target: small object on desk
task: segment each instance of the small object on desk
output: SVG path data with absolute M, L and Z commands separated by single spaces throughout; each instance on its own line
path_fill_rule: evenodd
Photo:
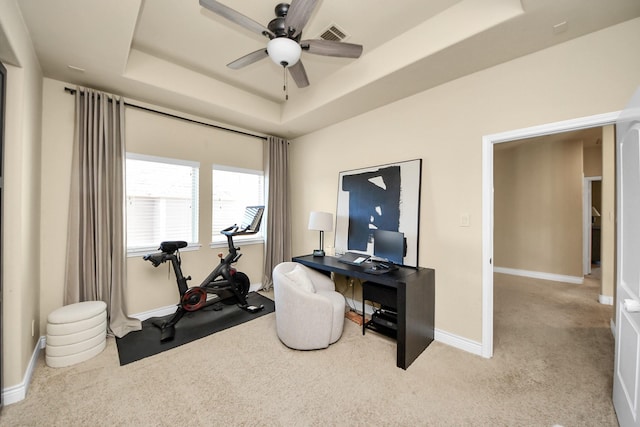
M 370 274 L 376 275 L 380 275 L 388 273 L 391 270 L 379 268 L 378 267 L 374 265 L 372 267 L 364 269 L 364 272 Z
M 385 274 L 398 269 L 396 265 L 389 263 L 389 264 L 382 262 L 376 262 L 371 267 L 364 269 L 364 272 L 377 275 Z
M 369 255 L 352 252 L 345 252 L 337 261 L 347 264 L 354 265 L 360 265 L 369 259 Z

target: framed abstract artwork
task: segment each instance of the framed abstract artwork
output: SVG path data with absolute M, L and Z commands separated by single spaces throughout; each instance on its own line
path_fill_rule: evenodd
M 373 238 L 374 230 L 386 230 L 404 233 L 406 248 L 403 261 L 404 265 L 418 267 L 418 252 L 421 182 L 421 159 L 407 161 L 341 172 L 340 171 L 336 217 L 335 246 L 336 253 L 356 252 L 374 255 L 374 245 Z

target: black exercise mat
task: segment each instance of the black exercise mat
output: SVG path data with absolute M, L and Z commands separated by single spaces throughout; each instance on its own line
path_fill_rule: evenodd
M 232 327 L 275 311 L 274 301 L 254 292 L 247 294 L 247 301 L 249 305 L 264 305 L 264 309 L 255 313 L 250 313 L 242 309 L 235 304 L 229 305 L 220 302 L 194 312 L 187 312 L 175 327 L 175 335 L 174 340 L 162 343 L 160 339 L 160 329 L 151 323 L 158 320 L 170 319 L 172 315 L 161 317 L 150 318 L 142 322 L 142 330 L 129 333 L 122 338 L 116 338 L 117 347 L 121 366 L 190 342 Z M 213 309 L 217 307 L 222 309 L 217 311 Z

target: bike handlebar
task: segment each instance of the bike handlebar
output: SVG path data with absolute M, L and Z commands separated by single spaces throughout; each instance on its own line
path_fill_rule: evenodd
M 248 231 L 248 227 L 240 230 L 236 223 L 234 225 L 220 231 L 222 232 L 219 233 L 229 236 L 244 235 L 257 234 L 257 231 Z

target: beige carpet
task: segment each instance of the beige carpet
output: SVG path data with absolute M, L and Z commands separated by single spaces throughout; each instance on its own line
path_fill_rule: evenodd
M 306 425 L 471 426 L 617 426 L 611 401 L 613 341 L 610 329 L 611 307 L 598 304 L 596 284 L 572 285 L 495 274 L 495 356 L 490 360 L 435 342 L 405 371 L 395 367 L 395 343 L 372 332 L 362 336 L 359 326 L 346 320 L 343 338 L 326 350 L 305 352 L 293 351 L 280 344 L 275 333 L 275 313 L 120 368 L 114 341 L 110 338 L 106 351 L 91 360 L 69 368 L 51 369 L 39 359 L 26 400 L 3 408 L 0 420 L 2 426 L 158 426 L 263 425 L 302 426 Z

